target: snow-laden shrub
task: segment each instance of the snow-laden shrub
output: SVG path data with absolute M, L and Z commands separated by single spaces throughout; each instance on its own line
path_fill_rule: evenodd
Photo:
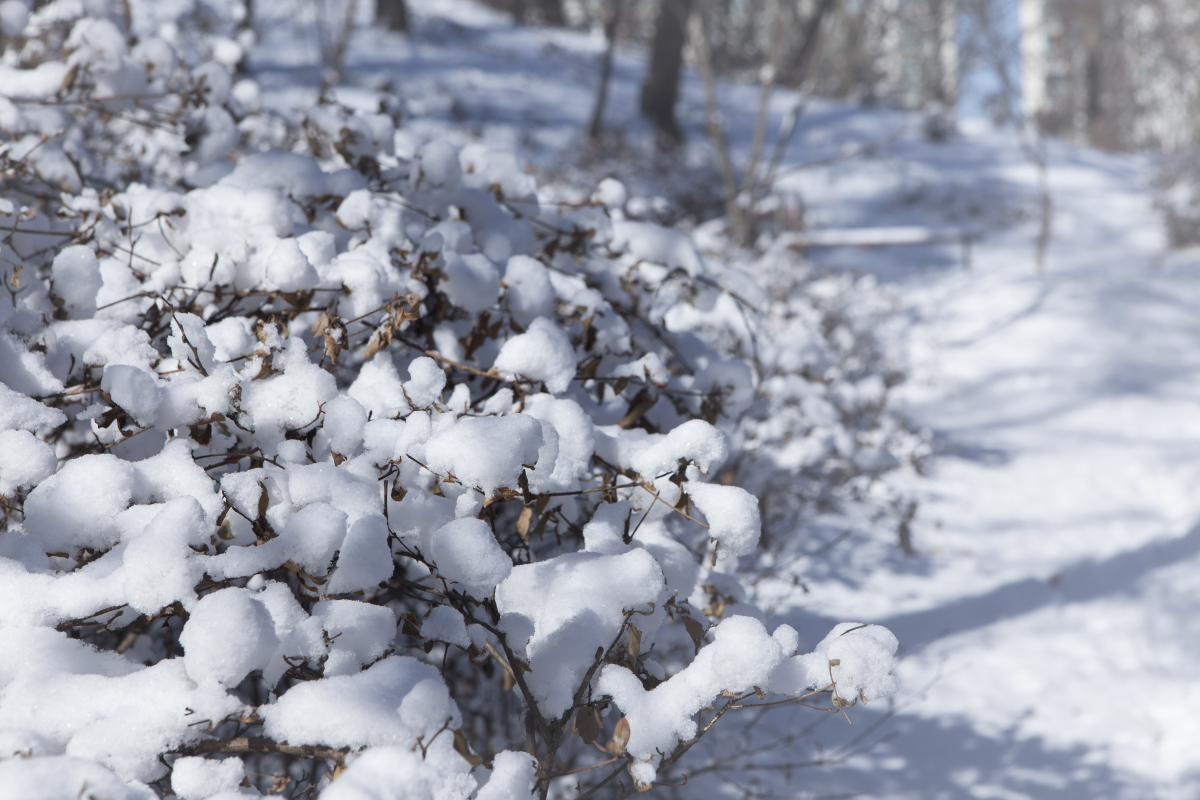
M 229 8 L 198 4 L 199 27 L 152 4 L 131 3 L 132 18 L 65 1 L 43 5 L 7 36 L 0 104 L 4 177 L 0 197 L 0 496 L 5 520 L 0 542 L 0 783 L 22 797 L 209 797 L 321 788 L 323 797 L 520 798 L 562 782 L 647 788 L 720 719 L 770 692 L 791 699 L 827 694 L 829 712 L 890 694 L 894 636 L 878 626 L 842 624 L 807 654 L 788 625 L 768 632 L 739 584 L 739 559 L 755 552 L 762 526 L 756 497 L 715 479 L 739 446 L 758 377 L 734 346 L 752 325 L 731 288 L 754 292 L 751 276 L 702 257 L 688 235 L 609 210 L 610 184 L 586 204 L 549 203 L 511 156 L 430 140 L 408 160 L 392 154 L 393 119 L 322 103 L 298 123 L 255 111 L 258 88 L 230 74 L 241 55 Z M 212 30 L 211 35 L 168 41 L 162 31 Z

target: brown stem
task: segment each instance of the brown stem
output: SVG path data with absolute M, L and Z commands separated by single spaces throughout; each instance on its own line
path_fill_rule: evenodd
M 276 754 L 314 758 L 340 765 L 344 763 L 345 756 L 350 752 L 349 748 L 339 749 L 317 745 L 294 746 L 264 737 L 239 737 L 231 739 L 205 739 L 194 744 L 178 748 L 171 753 L 181 755 L 238 754 Z

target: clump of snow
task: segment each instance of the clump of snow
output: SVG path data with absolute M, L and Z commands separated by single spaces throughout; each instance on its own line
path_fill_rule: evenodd
M 395 366 L 389 358 L 375 358 L 363 365 L 356 378 L 345 395 L 356 400 L 376 418 L 387 418 L 410 410 L 408 402 L 404 398 L 404 385 Z
M 100 388 L 111 397 L 113 403 L 130 414 L 139 426 L 150 427 L 155 424 L 160 406 L 163 401 L 163 393 L 153 375 L 148 371 L 132 366 L 116 364 L 106 366 Z
M 761 531 L 761 522 L 758 499 L 740 487 L 719 485 L 688 481 L 683 485 L 689 497 L 704 516 L 709 525 L 709 535 L 720 543 L 725 550 L 735 556 L 749 555 L 757 547 Z
M 471 641 L 468 635 L 466 624 L 461 613 L 447 606 L 435 606 L 421 623 L 420 628 L 421 633 L 425 638 L 459 646 L 465 649 L 470 646 Z
M 417 189 L 452 191 L 457 187 L 461 174 L 458 151 L 451 144 L 443 140 L 435 140 L 424 145 L 412 163 L 410 180 Z
M 628 721 L 630 733 L 627 750 L 642 766 L 635 776 L 639 783 L 649 785 L 655 774 L 655 764 L 665 755 L 669 755 L 679 742 L 696 735 L 695 714 L 712 703 L 724 692 L 737 694 L 768 686 L 772 672 L 783 660 L 785 654 L 777 641 L 769 635 L 760 621 L 749 617 L 733 616 L 725 619 L 713 629 L 713 641 L 701 649 L 691 664 L 652 690 L 646 691 L 639 680 L 626 667 L 605 665 L 598 683 L 600 691 L 611 696 Z
M 0 430 L 0 495 L 7 495 L 18 489 L 35 486 L 54 473 L 59 463 L 54 452 L 48 445 L 25 430 Z
M 384 654 L 396 635 L 396 616 L 391 609 L 348 600 L 327 600 L 316 604 L 312 610 L 313 618 L 319 620 L 331 643 L 324 674 L 331 676 L 356 673 L 363 666 L 374 662 Z
M 729 458 L 728 440 L 721 431 L 703 420 L 694 419 L 683 423 L 666 434 L 648 434 L 637 430 L 625 432 L 615 426 L 605 429 L 597 439 L 597 452 L 607 460 L 632 469 L 645 477 L 652 477 L 676 471 L 681 462 L 695 464 L 702 473 L 709 474 Z
M 663 227 L 654 223 L 614 219 L 612 226 L 612 239 L 609 245 L 615 250 L 627 251 L 635 258 L 683 270 L 693 276 L 705 273 L 703 263 L 692 241 L 682 232 Z
M 387 581 L 392 575 L 394 568 L 388 542 L 387 522 L 381 515 L 372 514 L 355 521 L 349 529 L 339 548 L 337 568 L 330 580 L 328 590 L 332 594 L 342 594 L 367 590 Z
M 399 712 L 402 721 L 420 740 L 428 739 L 454 720 L 456 712 L 445 683 L 438 678 L 427 678 L 415 684 L 400 703 Z
M 627 750 L 637 760 L 635 780 L 647 786 L 655 776 L 657 763 L 683 741 L 696 735 L 695 714 L 725 693 L 736 695 L 770 688 L 796 697 L 808 689 L 835 684 L 837 695 L 849 704 L 859 699 L 872 700 L 895 692 L 896 685 L 891 673 L 897 640 L 886 628 L 845 623 L 836 626 L 812 654 L 788 657 L 798 641 L 795 630 L 783 625 L 771 636 L 757 619 L 732 615 L 713 628 L 713 638 L 688 666 L 648 692 L 625 666 L 605 665 L 599 680 L 600 691 L 611 695 L 629 723 L 630 733 Z M 794 682 L 798 672 L 811 668 L 801 683 Z M 822 661 L 823 677 L 815 666 Z
M 329 438 L 333 452 L 343 455 L 352 455 L 361 442 L 368 415 L 363 406 L 351 397 L 340 396 L 325 404 L 323 430 Z
M 492 774 L 487 783 L 480 788 L 475 800 L 524 800 L 533 792 L 535 777 L 536 765 L 530 754 L 508 751 L 497 753 L 493 761 Z
M 440 396 L 446 384 L 446 377 L 445 373 L 432 358 L 420 357 L 411 361 L 408 367 L 410 379 L 403 384 L 404 394 L 412 403 L 415 408 L 426 408 L 432 405 Z
M 177 601 L 191 608 L 195 597 L 195 587 L 203 574 L 203 567 L 194 556 L 194 548 L 202 545 L 210 528 L 202 507 L 194 497 L 181 497 L 164 504 L 143 506 L 140 510 L 153 515 L 133 540 L 126 545 L 120 559 L 124 572 L 122 584 L 126 600 L 132 608 L 142 613 L 152 614 Z
M 322 404 L 338 395 L 335 378 L 309 360 L 300 339 L 289 339 L 288 347 L 281 353 L 283 374 L 261 381 L 252 381 L 246 391 L 245 404 L 253 420 L 258 437 L 269 454 L 273 454 L 288 430 L 299 430 L 318 421 Z
M 214 681 L 230 686 L 236 685 L 252 670 L 264 667 L 279 645 L 270 614 L 251 592 L 243 589 L 229 588 L 207 595 L 196 604 L 180 636 L 185 655 L 184 664 L 190 677 L 197 682 Z
M 464 485 L 478 488 L 487 496 L 500 487 L 515 487 L 524 466 L 537 466 L 538 456 L 543 441 L 542 426 L 531 416 L 519 414 L 505 417 L 464 418 L 432 436 L 425 444 L 426 465 L 438 474 L 451 474 Z M 549 472 L 554 465 L 541 465 Z
M 568 491 L 577 488 L 579 481 L 589 469 L 595 448 L 594 424 L 576 401 L 539 394 L 525 400 L 525 413 L 549 424 L 557 438 L 557 451 L 554 461 L 553 472 L 547 474 L 544 465 L 530 474 L 530 488 L 537 492 L 548 491 Z M 548 433 L 543 427 L 543 438 Z
M 328 746 L 357 748 L 393 745 L 411 748 L 422 731 L 414 731 L 401 716 L 400 707 L 411 690 L 427 679 L 441 680 L 437 669 L 408 656 L 390 656 L 361 672 L 333 677 L 296 686 L 263 711 L 265 733 L 278 741 L 286 741 L 294 745 L 319 744 Z M 457 710 L 452 703 L 445 707 L 452 724 L 462 724 Z M 446 719 L 436 719 L 435 731 Z M 432 719 L 416 719 L 422 723 L 434 723 Z
M 606 178 L 600 181 L 594 194 L 595 199 L 605 205 L 610 211 L 622 209 L 628 198 L 628 192 L 626 186 L 621 181 L 614 178 Z
M 527 331 L 508 340 L 503 346 L 493 365 L 503 375 L 510 378 L 520 378 L 543 382 L 551 393 L 560 394 L 568 388 L 575 375 L 576 361 L 573 349 L 565 333 L 551 321 L 543 317 L 538 317 L 531 322 Z
M 204 800 L 222 792 L 236 792 L 245 778 L 245 770 L 243 762 L 240 758 L 234 757 L 219 760 L 196 757 L 181 757 L 172 764 L 171 787 L 175 794 L 182 800 Z
M 54 755 L 35 759 L 11 758 L 0 761 L 0 782 L 6 795 L 12 798 L 47 800 L 59 798 L 76 798 L 81 796 L 102 797 L 108 800 L 154 800 L 158 795 L 146 785 L 129 785 L 109 770 L 89 759 L 71 756 Z
M 88 318 L 96 313 L 96 296 L 103 284 L 95 254 L 87 247 L 79 245 L 66 248 L 53 259 L 52 274 L 55 292 L 65 303 L 64 309 L 74 318 Z
M 898 687 L 893 673 L 898 640 L 888 629 L 878 625 L 847 622 L 838 624 L 810 653 L 791 658 L 772 678 L 772 689 L 788 694 L 797 694 L 832 683 L 836 684 L 838 696 L 850 705 L 860 699 L 867 702 L 893 694 Z
M 644 550 L 632 550 L 619 556 L 590 553 L 564 554 L 543 562 L 513 567 L 512 574 L 496 588 L 496 604 L 502 615 L 500 627 L 509 632 L 509 643 L 517 652 L 526 654 L 532 671 L 526 679 L 543 712 L 555 718 L 571 707 L 575 689 L 594 658 L 596 647 L 608 648 L 626 620 L 626 611 L 650 612 L 649 605 L 660 602 L 664 584 L 662 570 L 652 556 Z M 649 633 L 651 618 L 636 618 Z
M 295 238 L 286 238 L 280 240 L 271 251 L 266 262 L 265 283 L 267 287 L 284 292 L 294 292 L 312 289 L 320 282 L 320 276 L 308 259 Z
M 512 562 L 500 547 L 486 522 L 473 518 L 455 519 L 427 535 L 426 546 L 441 576 L 475 598 L 484 599 L 490 597 L 495 587 L 512 572 Z
M 461 757 L 443 744 L 440 736 L 422 758 L 420 752 L 406 746 L 377 746 L 366 751 L 352 760 L 338 779 L 330 784 L 321 794 L 322 800 L 376 800 L 381 797 L 394 798 L 398 800 L 467 800 L 476 787 L 476 783 L 469 773 L 470 767 Z
M 528 256 L 516 255 L 508 259 L 504 275 L 507 305 L 515 321 L 524 328 L 528 328 L 537 318 L 550 316 L 554 310 L 556 298 L 547 268 L 537 260 Z
M 58 409 L 50 408 L 39 402 L 0 383 L 0 430 L 25 430 L 34 432 L 43 427 L 57 427 L 67 421 L 66 415 Z

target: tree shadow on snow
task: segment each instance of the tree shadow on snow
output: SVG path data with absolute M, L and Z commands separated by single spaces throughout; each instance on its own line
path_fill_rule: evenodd
M 1150 572 L 1200 554 L 1200 524 L 1196 524 L 1184 535 L 1173 539 L 1155 541 L 1104 559 L 1080 563 L 1062 570 L 1049 581 L 1031 578 L 1007 584 L 980 595 L 962 598 L 934 608 L 870 621 L 889 627 L 909 651 L 939 638 L 994 624 L 1003 620 L 1021 616 L 1051 605 L 1085 602 L 1130 591 Z M 805 641 L 821 635 L 839 621 L 799 609 L 792 609 L 771 620 L 774 625 L 785 622 L 796 628 Z
M 1085 748 L 1048 749 L 1040 739 L 1019 739 L 1009 732 L 996 737 L 979 734 L 967 724 L 945 722 L 860 706 L 849 710 L 850 719 L 794 706 L 777 707 L 748 725 L 732 717 L 724 732 L 707 742 L 703 755 L 687 763 L 669 778 L 675 784 L 687 773 L 689 788 L 678 790 L 679 797 L 766 800 L 777 798 L 883 798 L 933 800 L 997 798 L 1004 800 L 1080 800 L 1140 798 L 1158 796 L 1141 777 L 1111 769 Z M 909 707 L 918 698 L 899 701 Z

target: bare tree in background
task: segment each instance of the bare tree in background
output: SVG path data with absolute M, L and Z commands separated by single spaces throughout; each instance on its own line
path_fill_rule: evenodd
M 606 48 L 602 59 L 600 80 L 595 104 L 589 128 L 589 136 L 594 140 L 599 138 L 602 128 L 604 111 L 606 106 L 611 75 L 617 32 L 620 24 L 622 8 L 624 4 L 624 0 L 610 0 L 607 17 L 605 23 Z
M 788 26 L 786 20 L 790 4 L 783 0 L 775 0 L 768 27 L 771 33 L 765 61 L 759 70 L 760 94 L 750 154 L 739 185 L 717 105 L 714 62 L 708 13 L 711 7 L 702 7 L 696 17 L 693 34 L 700 69 L 704 80 L 708 129 L 717 153 L 725 199 L 725 207 L 731 238 L 748 246 L 756 236 L 755 207 L 764 190 L 768 189 L 793 133 L 802 109 L 802 99 L 784 119 L 777 135 L 771 159 L 765 170 L 760 169 L 764 152 L 770 97 L 782 70 Z M 802 27 L 804 38 L 792 62 L 794 74 L 804 75 L 818 44 L 823 22 L 837 0 L 820 0 Z
M 671 143 L 682 142 L 682 134 L 676 122 L 675 108 L 683 59 L 683 51 L 686 35 L 686 23 L 692 8 L 692 0 L 661 0 L 654 36 L 649 67 L 641 91 L 639 102 L 640 111 L 654 123 L 661 139 Z
M 1200 146 L 1200 23 L 1200 5 L 1192 0 L 1021 0 L 1022 41 L 1021 64 L 1022 101 L 1026 113 L 1044 133 L 1089 143 L 1106 149 L 1123 150 L 1148 148 L 1173 152 Z
M 833 9 L 837 0 L 819 0 L 803 26 L 803 33 L 800 46 L 795 48 L 783 68 L 786 72 L 781 77 L 787 78 L 792 85 L 802 87 L 809 76 L 809 68 L 817 49 L 817 45 L 820 40 L 819 34 L 822 24 Z
M 376 23 L 382 25 L 392 31 L 405 32 L 409 31 L 409 21 L 406 0 L 375 0 L 375 15 Z

